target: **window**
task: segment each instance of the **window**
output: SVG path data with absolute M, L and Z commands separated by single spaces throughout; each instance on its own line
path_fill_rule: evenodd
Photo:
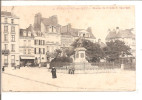
M 26 46 L 26 40 L 24 40 L 24 46 Z
M 45 48 L 43 48 L 43 54 L 45 54 Z
M 40 42 L 42 41 L 39 40 L 39 46 L 41 43 Z
M 15 40 L 15 35 L 11 35 L 11 41 L 14 42 Z
M 26 54 L 26 49 L 24 49 L 23 52 L 23 54 Z
M 52 25 L 52 31 L 53 33 L 54 28 Z
M 11 55 L 11 63 L 15 63 L 15 55 Z
M 11 19 L 11 24 L 14 24 L 14 19 Z
M 4 32 L 8 32 L 8 26 L 4 26 Z
M 27 34 L 25 30 L 23 33 L 23 36 L 27 36 Z
M 49 29 L 49 32 L 52 32 L 52 27 L 50 25 Z
M 11 44 L 11 51 L 14 52 L 15 52 L 15 44 Z
M 11 28 L 11 32 L 15 32 L 15 27 L 13 25 Z
M 81 53 L 81 58 L 84 58 L 84 53 Z
M 28 54 L 31 54 L 31 49 L 28 49 Z
M 6 54 L 4 57 L 4 64 L 7 64 L 8 62 L 8 56 Z
M 39 54 L 41 54 L 41 48 L 39 48 Z
M 34 40 L 34 45 L 36 45 L 36 40 Z
M 5 17 L 4 22 L 7 23 L 7 18 L 6 19 Z
M 56 29 L 53 25 L 52 29 L 53 27 L 53 31 L 55 34 L 56 30 Z
M 34 48 L 34 54 L 36 54 L 36 48 Z
M 4 41 L 8 41 L 8 34 L 4 34 Z
M 77 52 L 76 57 L 77 58 L 79 58 L 79 54 Z
M 5 50 L 8 50 L 8 44 L 4 44 L 5 48 Z
M 29 30 L 28 35 L 29 36 L 31 36 L 31 32 Z
M 43 45 L 45 45 L 45 40 L 43 40 Z

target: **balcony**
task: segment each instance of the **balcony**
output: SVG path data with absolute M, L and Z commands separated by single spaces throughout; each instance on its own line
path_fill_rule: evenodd
M 8 65 L 8 63 L 4 63 L 4 66 L 7 67 Z
M 2 54 L 5 55 L 7 55 L 11 52 L 8 50 L 2 50 Z

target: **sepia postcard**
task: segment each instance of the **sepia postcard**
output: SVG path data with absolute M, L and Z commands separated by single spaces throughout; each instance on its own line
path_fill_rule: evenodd
M 48 6 L 2 6 L 1 11 L 1 66 L 2 72 L 1 76 L 2 84 L 2 92 L 37 92 L 60 91 L 136 91 L 136 56 L 135 23 L 135 6 L 131 5 L 72 5 L 68 6 L 64 5 L 60 6 L 54 5 Z

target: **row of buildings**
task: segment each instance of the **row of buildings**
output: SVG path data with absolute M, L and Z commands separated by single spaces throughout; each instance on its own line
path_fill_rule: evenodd
M 95 43 L 96 39 L 93 34 L 90 27 L 87 29 L 76 29 L 71 27 L 71 24 L 70 24 L 63 26 L 58 23 L 58 19 L 56 15 L 52 16 L 48 18 L 44 18 L 40 13 L 35 14 L 34 21 L 33 25 L 28 25 L 30 26 L 25 29 L 21 29 L 19 25 L 19 20 L 21 19 L 14 14 L 10 12 L 2 11 L 1 14 L 1 23 L 2 31 L 1 29 L 2 36 L 1 34 L 2 44 L 2 66 L 13 66 L 18 65 L 21 63 L 36 63 L 47 62 L 47 53 L 52 53 L 57 49 L 62 49 L 69 48 L 71 44 L 72 44 L 74 40 L 81 36 L 85 36 L 85 38 Z
M 44 18 L 40 13 L 35 14 L 33 26 L 32 24 L 28 27 L 24 29 L 20 29 L 19 22 L 20 18 L 18 17 L 14 14 L 10 12 L 2 11 L 1 14 L 1 27 L 2 51 L 2 57 L 1 62 L 2 60 L 2 66 L 13 66 L 21 64 L 19 63 L 23 63 L 25 64 L 29 62 L 30 63 L 36 63 L 47 62 L 47 53 L 52 53 L 57 49 L 62 49 L 69 48 L 70 46 L 73 42 L 75 40 L 81 36 L 84 36 L 86 40 L 87 39 L 95 43 L 96 39 L 92 32 L 91 27 L 89 27 L 86 29 L 80 29 L 72 28 L 71 24 L 66 24 L 68 25 L 63 26 L 58 23 L 58 19 L 56 15 L 52 16 L 48 18 Z M 121 39 L 126 40 L 129 38 L 129 42 L 131 40 L 132 42 L 128 45 L 132 46 L 132 49 L 135 53 L 135 49 L 133 49 L 135 43 L 135 38 L 133 35 L 130 30 L 122 31 L 122 30 L 118 33 L 114 32 L 117 30 L 113 31 L 110 31 L 107 37 L 106 36 L 106 41 L 114 40 L 119 38 L 121 41 Z M 103 44 L 102 46 L 104 46 L 104 44 L 99 39 L 98 43 Z M 124 37 L 127 32 L 128 36 Z M 123 41 L 126 42 L 128 41 Z

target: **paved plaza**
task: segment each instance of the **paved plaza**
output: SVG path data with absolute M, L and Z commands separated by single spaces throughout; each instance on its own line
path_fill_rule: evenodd
M 135 71 L 119 70 L 116 71 L 112 70 L 108 72 L 107 71 L 105 72 L 102 70 L 92 73 L 80 73 L 82 74 L 76 73 L 73 75 L 66 73 L 62 73 L 57 70 L 57 77 L 56 79 L 52 79 L 52 76 L 50 71 L 46 68 L 41 67 L 43 68 L 34 67 L 36 68 L 27 67 L 23 67 L 15 70 L 11 68 L 6 68 L 4 72 L 2 74 L 2 91 L 129 91 L 127 90 L 134 91 L 135 89 Z M 103 73 L 100 72 L 102 71 Z

